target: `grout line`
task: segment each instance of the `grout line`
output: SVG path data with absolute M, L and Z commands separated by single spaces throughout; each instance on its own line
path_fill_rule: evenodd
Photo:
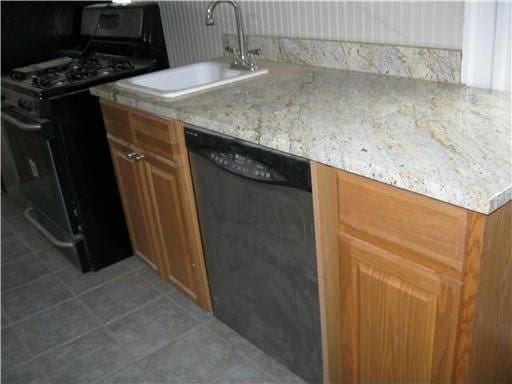
M 143 304 L 124 313 L 107 321 L 103 320 L 102 321 L 106 326 L 110 325 L 126 316 L 131 314 L 159 300 L 164 298 L 165 296 L 164 295 L 160 293 L 160 296 L 155 297 L 152 299 Z M 82 300 L 80 300 L 83 304 L 87 306 Z
M 127 271 L 120 274 L 121 275 L 116 275 L 101 283 L 85 290 L 83 292 L 77 293 L 70 288 L 60 277 L 59 275 L 55 273 L 55 274 L 64 285 L 70 290 L 78 297 L 87 294 L 96 289 L 104 286 L 111 282 L 112 282 L 128 275 L 135 272 L 133 271 L 132 271 L 127 267 Z M 76 267 L 72 265 L 68 267 L 64 267 L 68 269 L 72 267 L 76 269 Z M 96 273 L 98 272 L 89 271 L 91 272 L 86 272 L 89 273 Z M 58 269 L 58 271 L 61 271 L 65 268 L 60 268 L 62 269 Z
M 71 301 L 77 297 L 73 296 L 72 296 L 51 306 L 29 315 L 23 318 L 19 319 L 15 321 L 11 321 L 11 326 L 19 323 L 39 315 L 44 313 L 59 306 L 68 302 Z
M 64 346 L 73 342 L 97 330 L 101 327 L 99 326 L 95 328 L 87 331 L 81 334 L 55 346 L 41 353 L 37 354 L 33 354 L 33 352 L 27 347 L 29 353 L 32 357 L 30 359 L 26 360 L 22 363 L 17 365 L 5 372 L 6 373 L 15 369 L 27 363 L 35 361 L 44 355 L 52 352 L 58 348 Z M 25 341 L 19 336 L 17 332 L 16 333 L 20 339 L 25 347 Z M 48 376 L 49 376 L 44 369 L 43 368 L 43 372 Z
M 171 339 L 164 345 L 157 349 L 149 353 L 136 358 L 135 360 L 124 366 L 112 372 L 101 377 L 93 382 L 96 383 L 117 373 L 126 368 L 130 365 L 135 365 L 146 358 L 159 352 L 164 348 L 175 342 L 184 338 L 196 331 L 206 326 L 204 323 L 200 323 L 195 326 L 187 331 L 183 332 L 182 334 L 178 335 Z M 145 370 L 146 371 L 154 376 L 158 377 L 158 375 L 151 371 Z

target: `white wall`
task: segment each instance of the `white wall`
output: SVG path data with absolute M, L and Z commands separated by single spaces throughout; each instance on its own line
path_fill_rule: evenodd
M 462 36 L 464 17 L 464 3 L 460 1 L 440 2 L 401 1 L 385 2 L 356 1 L 352 2 L 336 1 L 239 1 L 247 34 L 283 36 L 355 41 L 457 49 L 462 49 Z M 232 8 L 225 4 L 219 5 L 215 11 L 216 26 L 209 27 L 204 24 L 204 16 L 208 1 L 162 1 L 160 3 L 171 66 L 181 65 L 222 55 L 221 33 L 236 32 Z
M 469 85 L 473 86 L 498 90 L 511 90 L 511 64 L 512 24 L 512 3 L 504 1 L 488 1 L 486 2 L 467 2 L 465 10 L 465 14 L 462 70 L 462 82 Z

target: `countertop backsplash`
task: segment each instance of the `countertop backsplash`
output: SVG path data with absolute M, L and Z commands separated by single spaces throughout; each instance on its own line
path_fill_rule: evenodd
M 460 83 L 462 54 L 461 50 L 393 45 L 327 40 L 296 38 L 246 35 L 247 45 L 252 49 L 259 48 L 263 51 L 259 59 L 298 64 L 364 72 L 451 83 Z M 223 34 L 223 46 L 237 47 L 236 34 Z

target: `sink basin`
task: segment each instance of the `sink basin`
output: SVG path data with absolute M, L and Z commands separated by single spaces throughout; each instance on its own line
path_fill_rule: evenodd
M 172 98 L 182 96 L 251 78 L 268 73 L 268 69 L 260 69 L 254 72 L 230 69 L 228 63 L 214 62 L 208 61 L 170 69 L 163 70 L 134 77 L 120 80 L 115 83 L 120 87 L 138 91 L 144 93 L 168 98 Z

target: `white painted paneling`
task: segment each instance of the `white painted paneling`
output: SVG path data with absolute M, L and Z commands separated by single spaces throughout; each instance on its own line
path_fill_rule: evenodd
M 439 2 L 425 1 L 385 1 L 381 2 L 361 1 L 347 2 L 339 1 L 239 1 L 243 16 L 247 34 L 312 38 L 446 48 L 461 49 L 464 11 L 464 3 L 460 1 Z M 208 1 L 163 1 L 160 2 L 166 37 L 169 49 L 170 62 L 172 66 L 181 65 L 222 55 L 221 33 L 236 32 L 232 7 L 226 4 L 219 5 L 215 11 L 216 26 L 207 27 L 204 22 L 204 15 Z
M 511 49 L 512 39 L 511 35 L 512 9 L 510 2 L 502 1 L 489 1 L 485 2 L 467 2 L 465 11 L 462 70 L 462 82 L 467 85 L 484 88 L 499 90 L 510 90 L 512 65 L 511 60 Z

